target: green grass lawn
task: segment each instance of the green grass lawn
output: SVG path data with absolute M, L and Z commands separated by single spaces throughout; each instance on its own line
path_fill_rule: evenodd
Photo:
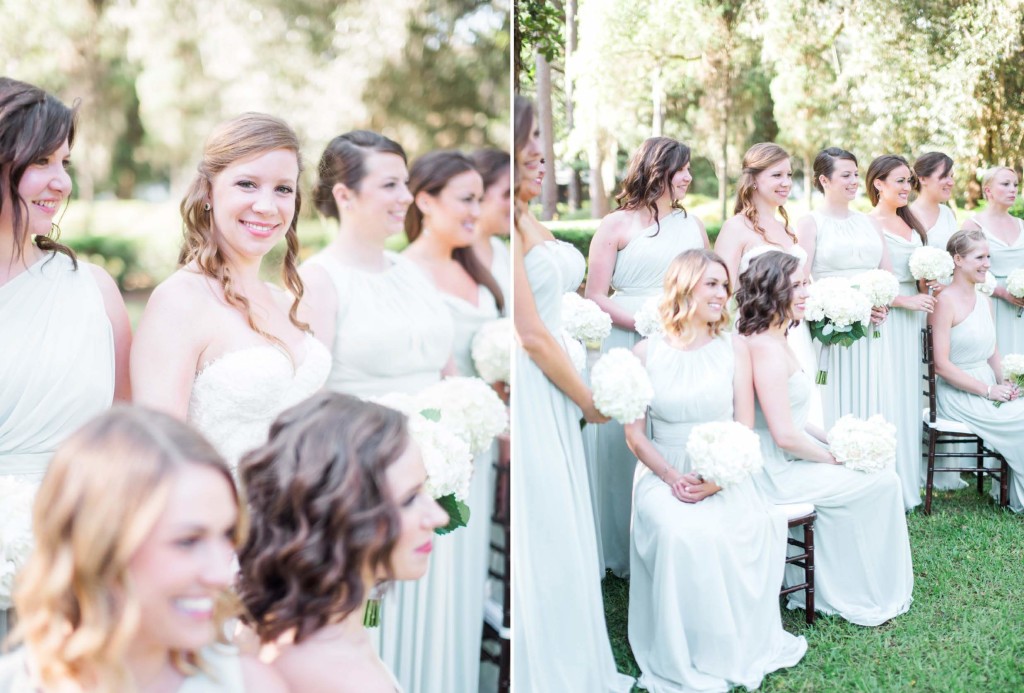
M 877 628 L 858 627 L 839 618 L 819 616 L 813 626 L 805 625 L 803 611 L 783 611 L 783 624 L 788 631 L 806 636 L 809 648 L 805 658 L 795 667 L 767 676 L 761 691 L 831 692 L 836 691 L 880 692 L 901 691 L 1010 693 L 1024 691 L 1024 518 L 997 508 L 990 499 L 969 488 L 957 492 L 935 492 L 931 517 L 915 512 L 908 516 L 915 577 L 914 602 L 909 612 Z M 627 641 L 628 581 L 609 575 L 603 583 L 608 629 L 619 670 L 635 676 L 640 675 Z

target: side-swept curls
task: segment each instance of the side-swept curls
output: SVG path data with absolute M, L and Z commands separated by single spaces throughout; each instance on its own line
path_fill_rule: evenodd
M 758 334 L 778 325 L 788 325 L 792 322 L 791 307 L 793 289 L 791 275 L 799 269 L 799 260 L 791 254 L 778 251 L 771 251 L 755 257 L 740 277 L 739 288 L 736 294 L 739 315 L 737 322 L 738 331 L 744 335 Z
M 773 143 L 759 143 L 750 147 L 744 155 L 742 172 L 737 185 L 737 196 L 733 213 L 745 216 L 750 222 L 754 231 L 767 241 L 765 229 L 760 225 L 759 216 L 753 198 L 756 188 L 755 177 L 762 172 L 783 161 L 790 160 L 790 155 L 782 147 Z M 789 227 L 789 218 L 784 206 L 780 205 L 778 209 L 784 223 L 784 229 L 795 245 L 798 241 L 796 235 Z
M 659 315 L 665 332 L 676 337 L 684 346 L 694 341 L 699 335 L 700 328 L 695 328 L 690 322 L 696 310 L 696 303 L 693 299 L 693 291 L 700 281 L 709 266 L 716 263 L 722 266 L 727 278 L 726 291 L 731 296 L 731 284 L 728 279 L 728 269 L 723 259 L 713 252 L 705 249 L 690 249 L 678 255 L 670 264 L 665 274 L 663 294 L 658 305 Z M 730 319 L 727 311 L 723 310 L 721 318 L 716 322 L 707 324 L 707 328 L 712 336 L 716 336 L 723 330 L 728 328 Z
M 251 501 L 252 523 L 249 539 L 240 553 L 238 592 L 261 639 L 266 643 L 293 629 L 296 643 L 361 607 L 372 584 L 366 584 L 367 574 L 392 576 L 390 556 L 400 532 L 399 509 L 386 481 L 386 470 L 410 445 L 406 417 L 397 411 L 347 395 L 323 391 L 282 413 L 271 427 L 267 443 L 243 457 L 238 471 Z
M 651 137 L 644 141 L 638 150 L 631 157 L 625 177 L 622 183 L 622 190 L 616 197 L 622 210 L 637 210 L 643 208 L 650 210 L 660 232 L 657 202 L 667 190 L 671 190 L 671 181 L 675 173 L 688 164 L 691 157 L 690 147 L 669 137 Z M 672 206 L 685 211 L 679 201 L 672 199 Z

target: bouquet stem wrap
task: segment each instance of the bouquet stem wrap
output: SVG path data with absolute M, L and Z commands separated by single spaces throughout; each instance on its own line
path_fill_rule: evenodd
M 819 353 L 818 366 L 815 383 L 821 385 L 827 384 L 828 367 L 831 349 L 831 344 L 823 344 Z

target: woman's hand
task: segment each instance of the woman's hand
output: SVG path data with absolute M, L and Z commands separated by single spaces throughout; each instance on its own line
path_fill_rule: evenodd
M 936 304 L 936 297 L 923 293 L 919 293 L 907 296 L 899 296 L 893 304 L 903 309 L 921 311 L 928 313 L 932 313 Z
M 993 293 L 994 296 L 1010 303 L 1018 307 L 1024 307 L 1024 298 L 1016 298 L 1003 287 L 997 285 L 997 286 Z
M 722 489 L 712 481 L 705 481 L 695 474 L 679 474 L 674 480 L 669 483 L 672 492 L 676 499 L 685 503 L 696 503 Z
M 610 421 L 610 417 L 604 415 L 597 409 L 593 402 L 592 394 L 588 393 L 588 397 L 585 406 L 581 406 L 584 418 L 589 423 L 596 424 L 605 423 Z
M 1005 382 L 987 387 L 986 398 L 995 402 L 1006 402 L 1011 401 L 1020 396 L 1020 392 L 1016 385 L 1008 382 Z
M 888 308 L 884 306 L 873 306 L 871 313 L 871 323 L 877 326 L 885 322 L 888 315 Z
M 931 296 L 936 297 L 942 292 L 947 285 L 935 280 L 925 282 L 925 287 L 928 291 Z

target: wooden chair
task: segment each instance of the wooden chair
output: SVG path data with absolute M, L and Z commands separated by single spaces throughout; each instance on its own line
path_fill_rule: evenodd
M 801 583 L 787 587 L 783 586 L 780 596 L 803 590 L 805 591 L 805 619 L 807 624 L 813 624 L 815 620 L 814 583 L 814 522 L 816 518 L 816 511 L 813 505 L 809 503 L 797 503 L 776 506 L 786 512 L 789 528 L 803 527 L 803 542 L 791 537 L 786 540 L 789 546 L 795 547 L 796 552 L 788 555 L 785 562 L 803 568 L 804 572 L 804 579 Z
M 498 665 L 498 693 L 507 693 L 510 689 L 511 625 L 510 621 L 511 605 L 510 459 L 509 437 L 503 436 L 499 441 L 499 455 L 496 463 L 495 494 L 494 508 L 491 519 L 492 524 L 491 559 L 487 575 L 500 583 L 502 594 L 501 603 L 488 595 L 485 606 L 480 660 Z
M 988 475 L 1000 480 L 1000 506 L 1008 506 L 1009 467 L 1002 455 L 989 447 L 963 423 L 937 417 L 936 410 L 936 375 L 935 371 L 932 327 L 928 326 L 922 330 L 922 362 L 925 366 L 925 372 L 922 377 L 926 384 L 923 392 L 929 405 L 922 411 L 922 430 L 925 449 L 922 456 L 927 462 L 926 485 L 924 511 L 926 515 L 930 514 L 935 472 L 972 473 L 976 475 L 978 493 L 984 493 L 984 477 Z M 965 458 L 976 459 L 976 465 L 972 467 L 935 467 L 935 458 Z M 936 452 L 938 444 L 966 443 L 975 445 L 976 453 Z M 993 458 L 999 463 L 997 467 L 987 467 L 983 461 L 987 458 Z

